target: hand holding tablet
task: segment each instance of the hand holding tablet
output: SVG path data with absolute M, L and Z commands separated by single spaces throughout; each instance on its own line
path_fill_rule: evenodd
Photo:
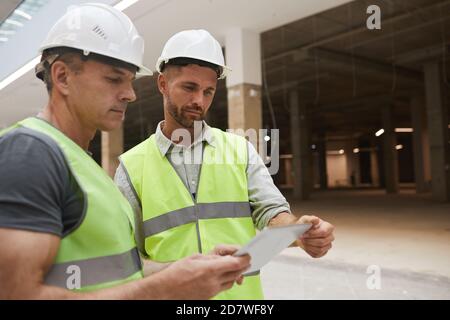
M 310 229 L 311 224 L 296 224 L 284 226 L 266 228 L 258 234 L 246 245 L 237 251 L 233 256 L 239 256 L 247 254 L 251 255 L 251 267 L 243 274 L 246 275 L 258 271 L 275 256 L 292 243 L 303 234 Z

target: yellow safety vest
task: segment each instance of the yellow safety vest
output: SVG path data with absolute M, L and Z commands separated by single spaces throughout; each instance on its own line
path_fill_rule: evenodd
M 244 245 L 255 236 L 255 229 L 252 219 L 249 201 L 246 170 L 248 161 L 247 142 L 244 138 L 212 128 L 215 139 L 215 146 L 205 145 L 195 200 L 166 157 L 162 155 L 157 146 L 154 135 L 125 153 L 120 158 L 142 207 L 143 223 L 146 253 L 151 260 L 159 262 L 171 262 L 196 253 L 209 253 L 217 244 L 231 244 Z M 236 285 L 215 297 L 217 299 L 263 299 L 262 289 L 259 274 L 245 276 L 243 286 Z
M 18 127 L 25 127 L 44 134 L 53 139 L 62 150 L 69 168 L 76 180 L 83 193 L 85 206 L 82 219 L 77 227 L 69 234 L 65 236 L 61 240 L 55 262 L 45 277 L 45 284 L 62 287 L 66 289 L 88 291 L 113 286 L 143 277 L 142 266 L 134 238 L 132 208 L 106 173 L 83 149 L 57 129 L 45 121 L 37 118 L 28 118 L 0 132 L 0 136 Z

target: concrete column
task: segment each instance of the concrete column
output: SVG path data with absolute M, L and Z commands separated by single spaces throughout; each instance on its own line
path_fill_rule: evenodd
M 378 138 L 374 136 L 371 136 L 370 139 L 370 169 L 372 184 L 373 187 L 380 187 L 381 185 L 381 179 L 380 174 L 381 176 L 380 154 L 381 150 L 378 148 L 382 147 L 382 143 L 381 146 L 378 142 Z
M 354 153 L 354 166 L 355 178 L 355 182 L 357 187 L 359 186 L 361 182 L 360 165 L 360 153 Z
M 441 73 L 442 67 L 438 62 L 431 62 L 424 65 L 426 97 L 426 104 L 428 123 L 430 149 L 432 193 L 434 199 L 442 201 L 450 201 L 450 150 L 448 132 L 448 112 L 446 104 L 445 106 L 444 94 L 442 86 L 443 81 Z
M 309 122 L 307 117 L 306 106 L 304 102 L 300 102 L 298 93 L 296 90 L 292 90 L 289 95 L 290 103 L 290 117 L 291 139 L 293 158 L 293 165 L 295 176 L 293 197 L 303 200 L 307 200 L 310 196 L 312 181 L 312 155 L 310 145 Z
M 286 157 L 282 160 L 284 161 L 285 175 L 286 180 L 285 181 L 285 185 L 291 187 L 293 186 L 292 167 L 292 157 Z
M 262 129 L 262 109 L 261 90 L 261 86 L 249 84 L 240 84 L 228 88 L 228 127 L 232 129 L 242 129 L 247 130 L 251 128 L 257 130 Z
M 320 189 L 324 190 L 328 188 L 327 162 L 326 161 L 326 136 L 325 132 L 320 132 L 318 136 L 317 148 L 318 156 L 318 164 L 319 168 L 318 169 L 319 175 Z
M 411 98 L 411 115 L 413 131 L 414 168 L 416 187 L 416 193 L 428 192 L 428 182 L 430 174 L 429 161 L 429 149 L 427 128 L 426 121 L 427 123 L 425 108 L 425 103 L 422 96 L 417 95 Z
M 118 158 L 123 152 L 123 127 L 110 132 L 101 132 L 101 161 L 103 169 L 107 172 L 110 177 L 114 177 L 115 172 L 119 164 Z
M 382 121 L 384 132 L 382 136 L 383 142 L 383 151 L 384 173 L 386 188 L 386 193 L 398 193 L 399 186 L 398 183 L 398 163 L 397 150 L 395 149 L 396 143 L 395 129 L 394 120 L 393 109 L 393 105 L 389 105 L 382 108 Z
M 226 36 L 226 63 L 234 70 L 226 77 L 226 82 L 228 90 L 228 127 L 232 129 L 242 129 L 247 130 L 251 128 L 257 130 L 262 129 L 262 105 L 261 84 L 262 86 L 261 69 L 260 34 L 241 29 L 231 29 Z
M 378 157 L 376 144 L 372 144 L 370 154 L 371 172 L 372 184 L 375 188 L 380 186 L 380 177 L 379 172 Z
M 358 144 L 357 140 L 353 139 L 348 141 L 347 141 L 344 148 L 346 160 L 347 168 L 347 177 L 348 185 L 351 187 L 355 187 L 358 185 L 359 181 L 359 155 L 354 153 L 353 151 L 358 145 Z

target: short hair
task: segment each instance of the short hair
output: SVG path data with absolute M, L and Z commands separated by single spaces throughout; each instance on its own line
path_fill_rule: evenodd
M 51 67 L 55 61 L 62 61 L 69 67 L 71 71 L 78 73 L 82 71 L 84 62 L 88 60 L 93 60 L 116 67 L 124 68 L 132 72 L 137 72 L 137 67 L 129 63 L 113 58 L 94 53 L 90 53 L 87 55 L 83 54 L 83 51 L 78 49 L 66 47 L 57 47 L 44 50 L 42 54 L 41 61 L 35 68 L 36 76 L 45 83 L 48 93 L 50 94 L 53 86 L 53 82 L 51 76 Z
M 223 67 L 220 66 L 206 61 L 192 58 L 184 57 L 179 57 L 171 59 L 167 62 L 162 61 L 160 68 L 160 70 L 161 74 L 164 70 L 166 66 L 170 65 L 183 67 L 188 65 L 191 64 L 195 64 L 203 67 L 207 67 L 215 71 L 217 75 L 218 79 L 220 77 L 223 71 Z

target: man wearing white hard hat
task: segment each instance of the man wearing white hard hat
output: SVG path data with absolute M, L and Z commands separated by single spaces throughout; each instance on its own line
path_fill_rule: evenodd
M 91 157 L 87 149 L 97 130 L 109 131 L 118 128 L 123 122 L 127 104 L 136 99 L 132 84 L 135 74 L 150 75 L 150 71 L 143 66 L 143 40 L 128 17 L 112 7 L 101 4 L 83 4 L 70 10 L 53 26 L 41 48 L 42 58 L 36 69 L 36 75 L 45 82 L 49 95 L 49 102 L 37 116 L 25 119 L 0 133 L 0 299 L 98 298 L 129 299 L 207 299 L 243 280 L 241 274 L 249 265 L 249 256 L 240 258 L 215 255 L 196 255 L 188 257 L 157 274 L 143 279 L 142 265 L 134 237 L 133 210 L 113 182 Z M 225 250 L 219 246 L 214 252 Z
M 255 236 L 256 229 L 271 226 L 310 222 L 314 227 L 296 243 L 313 257 L 323 256 L 331 247 L 334 226 L 314 216 L 296 217 L 290 213 L 288 204 L 274 184 L 264 164 L 251 144 L 242 137 L 208 126 L 204 120 L 213 100 L 218 79 L 223 79 L 230 70 L 225 64 L 221 45 L 206 30 L 185 30 L 174 35 L 166 42 L 156 66 L 159 73 L 158 88 L 163 96 L 164 108 L 164 121 L 160 122 L 155 134 L 120 157 L 121 163 L 116 172 L 115 181 L 134 209 L 139 249 L 153 264 L 152 269 L 163 268 L 173 262 L 195 253 L 207 252 L 220 243 L 242 246 Z M 246 275 L 243 283 L 217 295 L 216 299 L 263 299 L 259 273 Z M 227 253 L 233 253 L 230 247 Z

